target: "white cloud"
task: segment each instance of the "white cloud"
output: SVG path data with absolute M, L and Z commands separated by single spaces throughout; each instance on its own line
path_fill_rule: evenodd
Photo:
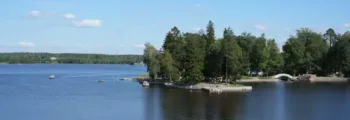
M 255 28 L 259 30 L 266 30 L 268 28 L 266 26 L 259 24 L 254 25 Z
M 34 43 L 30 42 L 19 42 L 18 44 L 23 47 L 34 47 L 36 45 Z
M 97 19 L 83 19 L 85 20 L 77 21 L 72 21 L 74 27 L 85 28 L 93 28 L 100 27 L 101 25 L 101 21 Z
M 196 5 L 194 6 L 198 8 L 202 6 L 200 4 L 196 4 Z
M 143 44 L 137 44 L 139 45 L 134 45 L 134 47 L 142 49 L 146 48 L 145 47 L 145 45 Z
M 57 15 L 57 12 L 51 11 L 44 11 L 46 12 L 35 10 L 31 10 L 30 12 L 29 10 L 28 16 L 36 18 L 40 18 L 53 17 Z
M 343 26 L 347 27 L 350 27 L 350 23 L 347 23 Z
M 73 14 L 68 13 L 64 14 L 61 16 L 67 19 L 74 19 L 75 17 L 75 15 Z
M 42 15 L 43 14 L 39 11 L 37 10 L 33 10 L 29 12 L 29 15 L 32 17 L 41 17 Z
M 53 18 L 59 17 L 59 16 L 64 18 L 68 20 L 70 20 L 71 24 L 73 27 L 82 28 L 96 28 L 101 26 L 101 20 L 97 19 L 83 19 L 78 20 L 74 14 L 68 13 L 60 14 L 56 12 L 46 12 L 35 10 L 33 10 L 28 13 L 29 16 L 37 18 L 42 18 L 55 17 Z

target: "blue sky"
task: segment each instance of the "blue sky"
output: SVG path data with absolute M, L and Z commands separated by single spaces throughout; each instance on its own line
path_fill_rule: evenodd
M 0 13 L 2 16 L 0 19 L 0 52 L 57 52 L 122 54 L 142 54 L 142 50 L 144 42 L 150 42 L 158 48 L 160 48 L 166 33 L 172 26 L 178 26 L 182 32 L 193 32 L 206 26 L 209 20 L 213 21 L 215 25 L 217 37 L 221 37 L 224 28 L 230 26 L 234 31 L 236 35 L 246 31 L 258 36 L 264 32 L 268 38 L 275 38 L 279 46 L 282 46 L 287 38 L 294 33 L 295 30 L 302 27 L 307 27 L 317 32 L 323 32 L 330 27 L 341 33 L 350 30 L 350 0 L 236 0 L 2 0 L 0 6 Z

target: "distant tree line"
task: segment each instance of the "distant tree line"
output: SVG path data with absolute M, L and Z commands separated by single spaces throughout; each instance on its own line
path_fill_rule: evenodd
M 280 51 L 274 39 L 267 39 L 263 33 L 261 36 L 255 36 L 249 33 L 245 32 L 239 35 L 235 35 L 230 27 L 224 29 L 223 34 L 223 38 L 216 38 L 215 34 L 214 23 L 210 20 L 205 31 L 201 30 L 196 33 L 181 33 L 179 29 L 175 26 L 166 34 L 162 48 L 158 50 L 149 43 L 145 43 L 144 58 L 144 62 L 147 66 L 148 71 L 151 78 L 162 78 L 171 81 L 191 82 L 214 81 L 220 78 L 227 82 L 232 82 L 241 78 L 242 75 L 249 75 L 248 71 L 263 71 L 265 76 L 267 76 L 283 72 L 295 75 L 308 73 L 326 76 L 336 73 L 343 74 L 346 76 L 350 76 L 350 31 L 343 34 L 336 34 L 334 30 L 330 28 L 323 34 L 314 32 L 307 28 L 302 28 L 297 30 L 295 35 L 291 36 L 282 47 L 284 51 Z
M 23 64 L 42 63 L 48 63 L 69 64 L 129 64 L 138 63 L 143 61 L 143 56 L 141 55 L 118 55 L 96 54 L 88 54 L 66 53 L 15 53 L 0 53 L 0 63 L 19 64 L 19 63 Z

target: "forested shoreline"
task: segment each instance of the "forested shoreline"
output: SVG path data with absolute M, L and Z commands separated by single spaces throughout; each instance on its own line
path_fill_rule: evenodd
M 59 64 L 128 64 L 139 63 L 143 61 L 143 56 L 141 55 L 118 55 L 96 54 L 90 54 L 68 53 L 27 53 L 22 52 L 18 53 L 0 53 L 0 63 L 15 64 L 32 64 L 36 63 L 41 64 L 50 64 L 54 63 Z
M 350 76 L 350 32 L 340 33 L 336 33 L 331 27 L 323 33 L 317 33 L 307 28 L 301 28 L 297 30 L 295 34 L 289 37 L 284 44 L 281 51 L 278 47 L 275 40 L 266 38 L 264 33 L 260 36 L 255 36 L 245 31 L 239 35 L 235 35 L 230 27 L 224 29 L 223 34 L 223 38 L 216 38 L 215 35 L 214 23 L 210 20 L 205 31 L 201 30 L 195 33 L 186 32 L 182 33 L 175 25 L 166 35 L 162 48 L 158 50 L 149 43 L 145 43 L 144 58 L 144 62 L 147 66 L 150 77 L 154 79 L 159 78 L 175 82 L 192 82 L 213 81 L 221 78 L 227 82 L 233 82 L 245 75 L 249 75 L 249 71 L 263 71 L 265 76 L 273 75 L 279 73 L 287 73 L 292 75 L 309 74 L 316 74 L 319 76 L 331 76 L 335 74 L 346 77 Z

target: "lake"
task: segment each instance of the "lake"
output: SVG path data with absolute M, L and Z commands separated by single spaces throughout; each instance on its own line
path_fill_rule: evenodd
M 34 65 L 0 65 L 0 119 L 3 120 L 350 120 L 348 112 L 350 109 L 350 86 L 345 84 L 312 84 L 268 83 L 251 84 L 253 88 L 252 92 L 240 93 L 209 93 L 198 91 L 189 91 L 178 89 L 165 88 L 161 86 L 152 86 L 148 88 L 143 88 L 137 82 L 123 81 L 119 80 L 120 78 L 137 76 L 146 72 L 146 68 L 142 66 L 118 65 Z M 51 81 L 47 78 L 53 73 L 57 78 Z M 104 80 L 104 82 L 96 82 L 99 80 Z

